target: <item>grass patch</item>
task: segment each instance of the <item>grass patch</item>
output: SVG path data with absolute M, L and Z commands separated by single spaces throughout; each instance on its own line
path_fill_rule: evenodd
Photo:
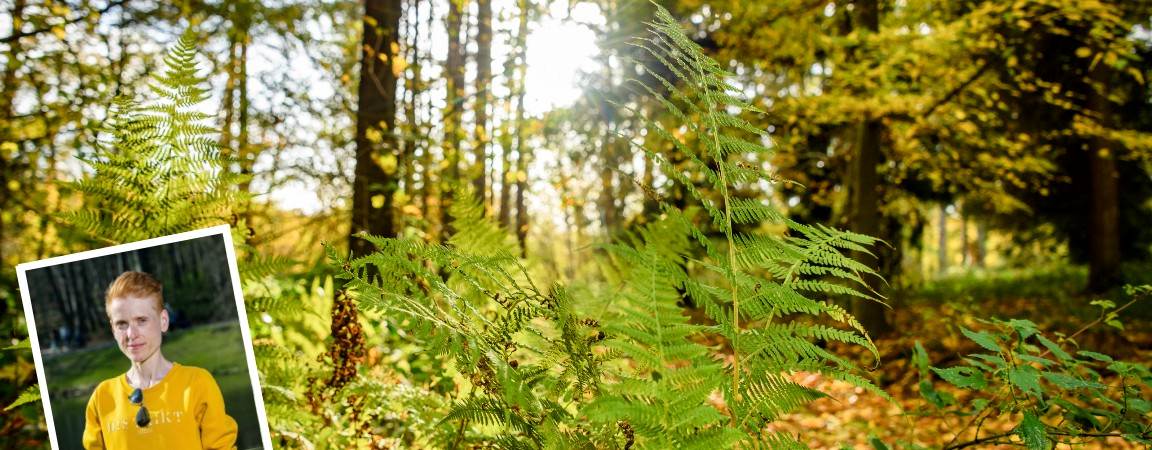
M 1035 299 L 1048 299 L 1064 302 L 1083 292 L 1087 284 L 1087 269 L 1082 266 L 1055 265 L 1036 268 L 1003 269 L 989 270 L 974 270 L 929 281 L 922 286 L 907 293 L 906 298 L 937 303 L 944 302 L 958 302 L 989 301 L 1026 298 Z

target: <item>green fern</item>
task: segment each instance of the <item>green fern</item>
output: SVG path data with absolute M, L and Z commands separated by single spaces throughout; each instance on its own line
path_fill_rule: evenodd
M 757 114 L 761 111 L 734 96 L 738 90 L 726 81 L 732 77 L 685 35 L 670 13 L 657 7 L 656 20 L 649 24 L 653 35 L 637 43 L 681 83 L 659 76 L 660 70 L 648 70 L 663 90 L 636 82 L 637 86 L 657 99 L 688 133 L 682 136 L 658 122 L 636 114 L 646 125 L 650 135 L 670 143 L 674 157 L 637 143 L 673 182 L 698 203 L 706 218 L 701 221 L 665 202 L 660 205 L 665 215 L 702 248 L 705 258 L 661 263 L 670 268 L 690 263 L 704 272 L 692 275 L 682 270 L 663 270 L 658 278 L 666 289 L 679 288 L 716 324 L 690 333 L 698 341 L 715 335 L 730 345 L 730 363 L 723 367 L 731 381 L 714 389 L 724 393 L 729 425 L 757 437 L 761 424 L 813 399 L 817 394 L 774 375 L 795 370 L 813 371 L 856 383 L 880 395 L 885 395 L 855 372 L 855 365 L 817 346 L 814 341 L 838 341 L 862 346 L 878 353 L 858 321 L 826 297 L 847 295 L 879 301 L 862 280 L 863 274 L 875 275 L 875 271 L 845 255 L 846 251 L 866 251 L 876 239 L 819 225 L 809 226 L 785 219 L 770 203 L 736 196 L 737 189 L 754 188 L 761 180 L 778 181 L 759 166 L 771 150 L 759 143 L 768 140 L 766 133 L 737 114 Z M 627 334 L 633 345 L 652 345 L 664 339 L 666 333 L 675 329 L 669 324 L 659 329 Z M 791 230 L 786 236 L 737 230 L 738 225 L 747 230 L 767 222 Z M 646 258 L 631 257 L 633 268 L 656 265 L 658 252 L 648 252 Z M 651 296 L 644 301 L 660 304 L 646 309 L 667 307 L 677 300 L 666 296 Z M 717 244 L 699 223 L 708 223 L 725 238 Z M 633 356 L 640 366 L 653 364 L 650 357 Z M 796 314 L 815 316 L 826 325 L 800 319 Z M 679 336 L 682 345 L 690 345 L 688 336 Z M 666 242 L 669 230 L 656 233 Z
M 667 177 L 680 185 L 699 206 L 683 210 L 663 203 L 664 218 L 632 232 L 630 240 L 604 245 L 608 279 L 615 283 L 606 296 L 576 299 L 593 290 L 582 285 L 539 287 L 520 259 L 509 233 L 484 216 L 481 204 L 465 192 L 450 209 L 456 234 L 442 245 L 414 239 L 364 236 L 378 251 L 349 261 L 327 245 L 328 256 L 360 308 L 382 318 L 384 328 L 404 331 L 409 352 L 443 377 L 427 380 L 428 397 L 441 399 L 440 419 L 414 441 L 436 447 L 563 448 L 726 448 L 751 442 L 767 443 L 774 448 L 803 447 L 793 436 L 763 432 L 765 424 L 823 395 L 788 380 L 788 371 L 815 371 L 880 392 L 857 373 L 855 365 L 818 345 L 820 341 L 844 342 L 877 351 L 857 321 L 826 297 L 843 295 L 874 298 L 861 279 L 873 270 L 843 255 L 848 251 L 865 251 L 875 240 L 861 235 L 791 222 L 769 204 L 733 194 L 770 176 L 753 166 L 769 150 L 755 142 L 763 132 L 727 110 L 756 111 L 733 96 L 724 72 L 685 37 L 668 12 L 659 9 L 651 37 L 640 44 L 670 68 L 683 86 L 658 78 L 669 94 L 663 104 L 697 138 L 691 142 L 654 122 L 647 123 L 651 135 L 667 139 L 688 164 L 674 165 L 669 156 L 649 151 Z M 708 324 L 689 319 L 680 306 L 686 297 L 704 308 Z M 790 230 L 789 236 L 745 232 L 767 222 Z M 725 238 L 718 242 L 711 238 L 715 229 Z M 640 86 L 658 96 L 656 87 Z
M 145 105 L 123 98 L 117 99 L 106 126 L 112 142 L 105 142 L 92 158 L 87 161 L 94 174 L 71 184 L 72 188 L 84 196 L 85 209 L 62 213 L 63 221 L 99 240 L 109 243 L 130 242 L 233 221 L 239 205 L 245 204 L 246 196 L 235 188 L 241 178 L 227 170 L 214 138 L 217 129 L 206 121 L 213 116 L 196 109 L 207 97 L 204 79 L 197 74 L 195 42 L 190 31 L 181 37 L 164 58 L 164 69 L 150 86 L 159 99 Z M 236 242 L 244 242 L 243 236 L 237 236 Z

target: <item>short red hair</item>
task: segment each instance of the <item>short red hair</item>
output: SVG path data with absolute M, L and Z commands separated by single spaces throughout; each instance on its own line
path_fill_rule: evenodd
M 106 292 L 106 309 L 113 299 L 122 298 L 129 298 L 148 299 L 153 301 L 155 308 L 158 312 L 164 309 L 163 286 L 155 277 L 147 273 L 135 271 L 129 271 L 121 274 L 110 284 Z

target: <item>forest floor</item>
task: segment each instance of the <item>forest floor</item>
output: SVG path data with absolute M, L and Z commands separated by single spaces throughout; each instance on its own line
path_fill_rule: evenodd
M 808 404 L 806 409 L 789 415 L 771 424 L 771 430 L 797 435 L 813 449 L 874 449 L 869 439 L 876 437 L 890 448 L 938 448 L 974 440 L 972 427 L 967 426 L 970 418 L 932 414 L 935 410 L 919 393 L 920 374 L 911 360 L 912 349 L 918 341 L 925 347 L 934 366 L 945 367 L 958 363 L 961 356 L 980 351 L 979 347 L 959 333 L 960 325 L 973 330 L 983 328 L 978 318 L 1025 319 L 1033 321 L 1047 334 L 1059 332 L 1069 336 L 1098 317 L 1099 309 L 1089 305 L 1091 298 L 1074 294 L 1078 278 L 1058 274 L 1040 274 L 1039 279 L 993 280 L 954 279 L 905 294 L 890 316 L 898 331 L 875 341 L 881 353 L 881 365 L 869 374 L 895 401 L 891 402 L 851 384 L 810 373 L 797 373 L 792 376 L 796 382 L 823 392 L 829 396 Z M 1146 312 L 1121 315 L 1126 329 L 1122 331 L 1100 324 L 1086 331 L 1077 338 L 1081 349 L 1100 351 L 1129 362 L 1152 363 L 1152 321 Z M 1009 432 L 1021 421 L 1020 415 L 1002 414 L 982 422 L 980 437 Z M 1116 438 L 1071 446 L 1063 445 L 1056 448 L 1116 449 L 1145 448 Z M 863 367 L 872 367 L 874 361 L 868 352 L 857 347 L 852 349 L 836 348 L 840 354 L 856 354 Z M 988 291 L 988 283 L 1016 282 L 1017 286 L 1000 286 Z M 1152 310 L 1152 300 L 1145 298 L 1142 311 Z M 936 389 L 947 390 L 946 383 L 936 379 Z M 951 390 L 963 403 L 965 394 Z M 1020 448 L 1010 446 L 970 448 Z

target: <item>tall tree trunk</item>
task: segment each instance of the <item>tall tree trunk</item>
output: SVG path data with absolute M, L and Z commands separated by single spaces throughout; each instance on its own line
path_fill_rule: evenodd
M 220 145 L 224 158 L 233 158 L 237 155 L 233 151 L 233 123 L 235 119 L 235 91 L 238 77 L 237 70 L 239 55 L 239 37 L 234 25 L 228 32 L 228 57 L 225 65 L 226 79 L 222 102 L 223 114 L 223 120 L 221 128 Z M 231 163 L 227 169 L 231 169 Z
M 976 225 L 977 226 L 976 233 L 976 241 L 975 246 L 974 263 L 977 268 L 985 268 L 986 248 L 986 226 L 982 221 L 978 221 Z
M 851 194 L 851 229 L 856 232 L 872 236 L 878 236 L 880 231 L 879 222 L 879 184 L 877 168 L 881 161 L 881 141 L 883 126 L 878 119 L 865 118 L 858 126 L 856 141 L 856 153 L 852 169 L 853 173 Z M 854 299 L 852 312 L 873 337 L 887 333 L 891 328 L 885 313 L 885 306 L 877 302 L 861 299 Z M 861 0 L 854 3 L 860 33 L 876 33 L 879 29 L 879 6 L 877 0 Z M 871 253 L 857 252 L 855 256 L 861 262 L 871 267 L 879 267 L 879 261 Z M 878 292 L 882 284 L 881 280 L 870 277 L 865 280 L 873 290 Z
M 514 126 L 515 132 L 516 166 L 515 179 L 516 183 L 515 218 L 515 231 L 522 257 L 527 257 L 526 239 L 529 225 L 527 211 L 525 204 L 525 193 L 527 186 L 528 163 L 531 157 L 531 151 L 525 144 L 524 128 L 526 124 L 525 115 L 525 94 L 527 65 L 525 44 L 528 32 L 528 24 L 531 5 L 530 0 L 519 0 L 519 8 L 521 12 L 518 33 L 518 40 L 521 51 L 521 59 L 517 69 L 516 83 L 517 88 Z
M 497 217 L 498 221 L 502 227 L 509 228 L 511 224 L 511 207 L 510 203 L 511 197 L 511 184 L 514 172 L 510 168 L 514 139 L 513 135 L 515 131 L 511 130 L 512 110 L 517 87 L 511 82 L 509 96 L 502 101 L 504 114 L 499 130 L 500 135 L 498 139 L 500 144 L 501 153 L 500 158 L 501 163 L 499 172 L 493 176 L 493 195 L 496 196 L 496 180 L 500 181 L 499 187 Z M 509 64 L 513 63 L 514 56 L 509 59 Z
M 492 60 L 491 53 L 492 31 L 492 11 L 491 0 L 479 0 L 477 18 L 477 51 L 476 55 L 477 73 L 475 81 L 475 102 L 474 106 L 475 122 L 474 128 L 475 142 L 474 155 L 475 163 L 472 181 L 476 197 L 483 203 L 487 204 L 486 200 L 487 182 L 486 178 L 487 170 L 487 149 L 490 138 L 488 130 L 488 112 L 490 93 L 489 89 L 492 79 L 491 66 Z
M 1114 286 L 1120 281 L 1119 272 L 1121 255 L 1120 248 L 1121 239 L 1119 221 L 1119 174 L 1117 169 L 1115 156 L 1117 152 L 1116 144 L 1102 137 L 1095 137 L 1090 144 L 1089 157 L 1089 167 L 1091 194 L 1089 212 L 1089 278 L 1088 289 L 1093 292 L 1103 292 Z M 1091 75 L 1095 86 L 1090 93 L 1090 107 L 1099 117 L 1100 125 L 1106 128 L 1112 128 L 1112 106 L 1106 94 L 1111 85 L 1109 77 L 1112 71 L 1105 65 L 1099 65 Z
M 611 54 L 606 48 L 602 53 L 603 80 L 602 93 L 603 98 L 598 101 L 601 123 L 603 127 L 600 148 L 600 188 L 599 206 L 601 217 L 601 223 L 607 236 L 614 235 L 620 226 L 620 212 L 617 207 L 617 198 L 620 196 L 615 181 L 616 177 L 614 172 L 619 170 L 620 163 L 615 144 L 618 123 L 615 107 L 610 101 L 614 86 L 614 71 L 610 62 Z M 608 19 L 603 29 L 604 35 L 614 35 L 616 30 L 615 23 L 615 18 L 617 10 L 613 1 L 607 1 L 604 6 Z
M 852 231 L 871 236 L 878 236 L 880 231 L 879 224 L 879 203 L 877 166 L 880 162 L 880 143 L 883 124 L 874 119 L 869 119 L 858 126 L 857 145 L 857 153 L 853 169 L 853 189 L 851 189 L 852 219 L 850 223 Z M 890 327 L 886 318 L 884 305 L 874 301 L 854 298 L 853 314 L 869 332 L 874 337 L 888 332 Z M 880 261 L 870 253 L 857 252 L 853 255 L 857 260 L 870 267 L 879 267 Z M 873 290 L 879 292 L 882 282 L 874 277 L 869 277 L 865 279 Z
M 968 224 L 967 217 L 961 210 L 960 216 L 960 228 L 961 250 L 961 268 L 967 268 L 970 263 L 970 251 L 969 253 L 970 241 L 968 231 Z
M 601 164 L 600 171 L 600 187 L 599 206 L 601 217 L 601 222 L 605 233 L 611 237 L 619 228 L 619 219 L 617 215 L 615 186 L 613 182 L 615 178 L 612 170 L 618 170 L 614 146 L 614 123 L 605 120 L 603 134 L 600 147 Z
M 1107 147 L 1099 146 L 1090 151 L 1091 196 L 1090 221 L 1089 289 L 1094 292 L 1102 292 L 1115 285 L 1119 279 L 1120 251 L 1120 236 L 1118 198 L 1118 173 L 1114 156 Z
M 509 95 L 505 104 L 506 117 L 502 123 L 502 134 L 501 139 L 502 153 L 501 157 L 502 167 L 500 197 L 499 222 L 506 227 L 512 227 L 512 187 L 514 183 L 516 171 L 512 167 L 512 154 L 516 137 L 520 132 L 519 128 L 521 121 L 522 110 L 518 108 L 516 116 L 512 116 L 512 107 L 522 96 L 523 86 L 518 76 L 520 70 L 526 63 L 526 46 L 528 15 L 526 1 L 522 0 L 517 3 L 519 8 L 518 26 L 513 47 L 515 51 L 511 53 L 505 67 L 505 75 L 509 80 Z
M 394 46 L 398 46 L 398 31 L 402 0 L 366 0 L 356 123 L 356 164 L 353 188 L 352 217 L 348 247 L 354 256 L 362 256 L 372 251 L 369 243 L 353 236 L 361 232 L 382 236 L 394 236 L 393 195 L 397 187 L 394 170 L 386 171 L 378 163 L 377 154 L 396 151 L 394 132 L 396 113 L 396 77 L 393 71 Z
M 423 205 L 427 236 L 432 240 L 438 240 L 442 235 L 441 211 L 443 206 L 441 202 L 441 188 L 439 180 L 441 175 L 432 153 L 432 145 L 428 144 L 425 148 L 421 159 L 422 171 L 422 189 Z M 426 28 L 429 30 L 433 29 L 435 22 L 435 16 L 434 5 L 430 3 L 427 15 Z M 431 53 L 417 59 L 420 66 L 433 63 Z M 432 113 L 430 105 L 427 112 L 430 118 Z
M 447 18 L 448 52 L 445 70 L 447 83 L 445 109 L 443 114 L 444 132 L 445 136 L 443 145 L 444 159 L 448 161 L 448 167 L 441 177 L 441 241 L 446 241 L 448 236 L 454 233 L 450 224 L 451 218 L 449 212 L 455 194 L 453 184 L 460 180 L 460 172 L 461 112 L 463 108 L 464 96 L 464 50 L 461 39 L 463 21 L 461 11 L 457 1 L 449 1 L 449 10 Z
M 250 181 L 253 174 L 253 167 L 255 159 L 250 143 L 250 101 L 248 87 L 248 49 L 251 43 L 250 28 L 251 8 L 246 4 L 242 4 L 245 8 L 241 12 L 239 51 L 237 88 L 238 92 L 238 130 L 236 146 L 238 153 L 240 180 L 238 188 L 241 193 L 247 195 L 250 189 Z M 252 227 L 252 212 L 249 205 L 243 205 L 243 214 L 247 226 Z
M 420 0 L 409 0 L 408 25 L 407 29 L 411 37 L 408 46 L 407 60 L 410 62 L 412 70 L 405 84 L 405 92 L 406 98 L 404 111 L 406 126 L 404 133 L 403 145 L 400 151 L 403 174 L 403 189 L 410 203 L 415 203 L 417 192 L 415 188 L 415 161 L 419 147 L 417 137 L 420 131 L 420 126 L 417 119 L 418 99 L 418 92 L 422 85 L 421 74 L 421 65 L 418 60 L 420 36 L 419 32 L 420 8 Z
M 947 221 L 948 217 L 946 205 L 941 204 L 939 209 L 938 236 L 938 248 L 937 254 L 940 274 L 946 272 L 949 265 L 947 253 L 948 234 L 947 233 Z

